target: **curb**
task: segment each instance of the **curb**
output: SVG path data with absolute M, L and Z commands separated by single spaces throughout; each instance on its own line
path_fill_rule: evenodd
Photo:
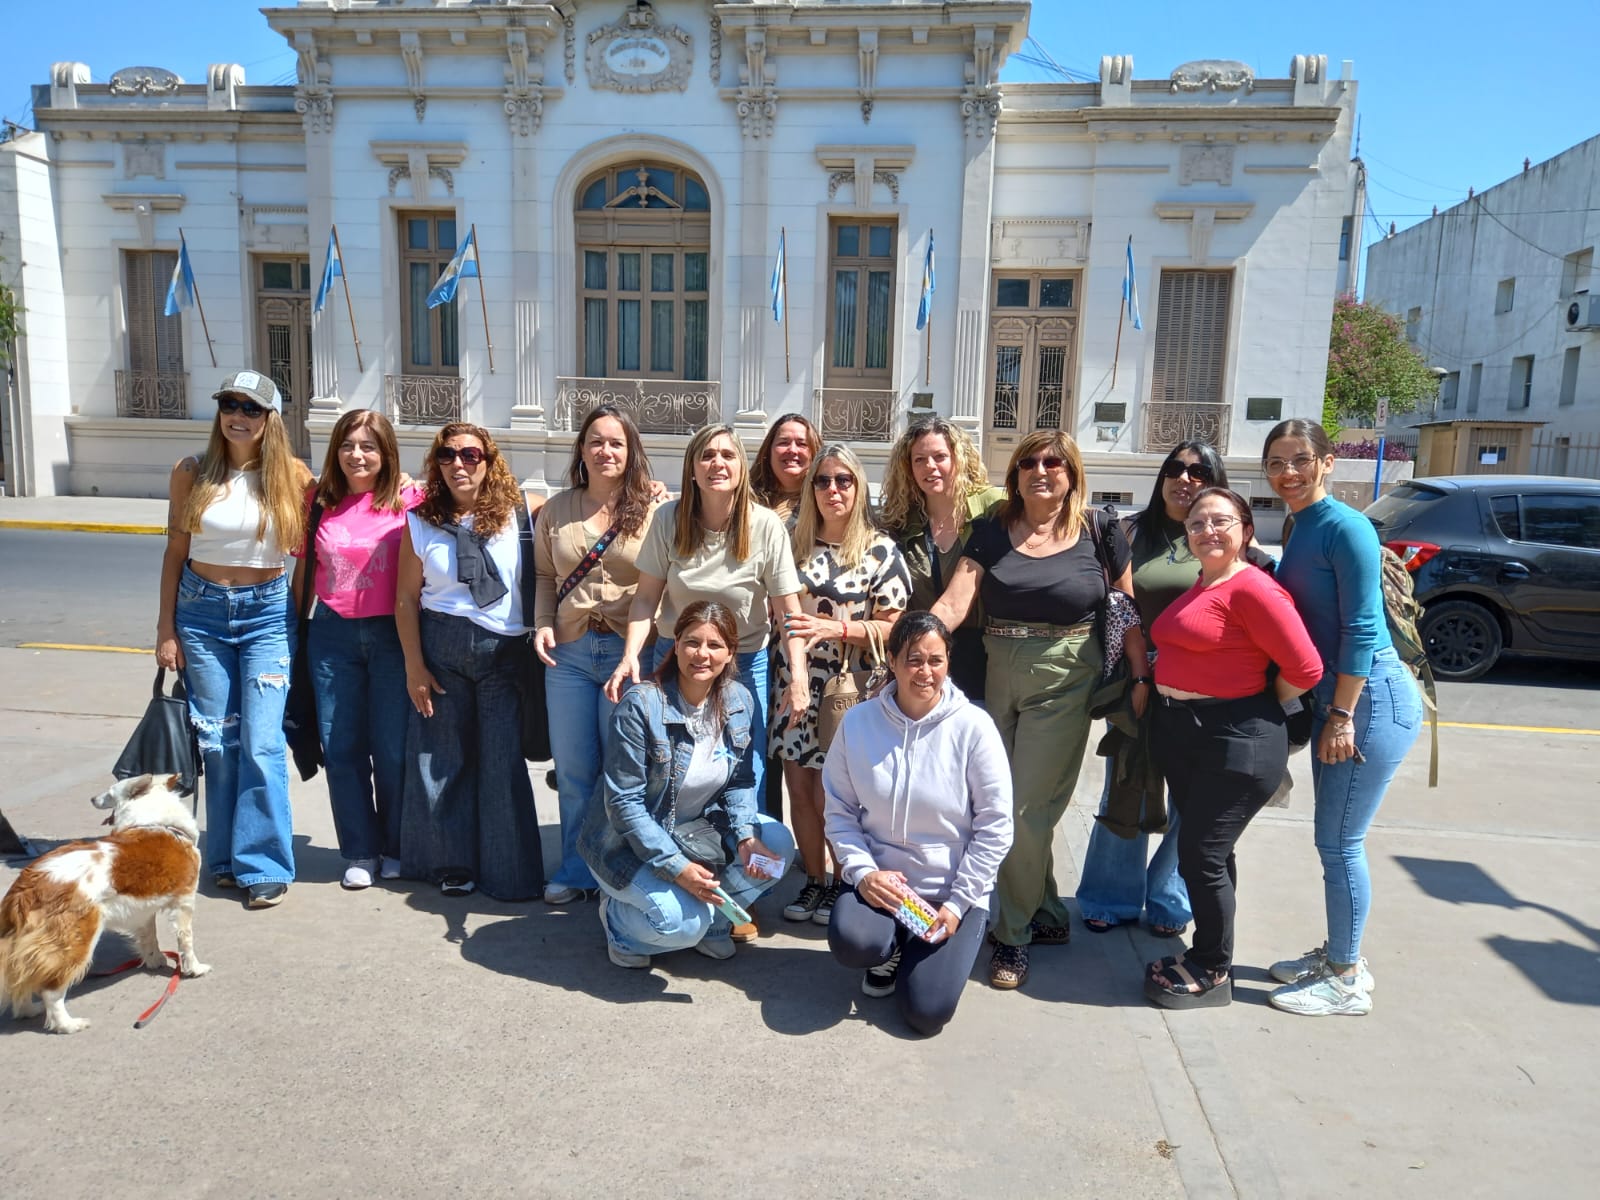
M 160 535 L 166 532 L 163 526 L 47 520 L 0 519 L 0 529 L 14 529 L 148 535 Z

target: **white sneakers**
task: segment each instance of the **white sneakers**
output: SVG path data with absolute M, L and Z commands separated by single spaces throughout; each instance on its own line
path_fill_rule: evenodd
M 377 859 L 364 858 L 350 861 L 342 878 L 342 885 L 345 889 L 358 890 L 371 887 L 379 870 L 379 863 Z
M 557 906 L 570 904 L 583 898 L 585 893 L 582 889 L 570 887 L 561 884 L 549 883 L 543 889 L 543 899 L 546 904 Z
M 736 949 L 729 932 L 726 931 L 717 936 L 709 934 L 693 946 L 696 951 L 706 957 L 717 960 L 725 960 L 734 956 Z
M 1286 1012 L 1312 1016 L 1335 1015 L 1366 1015 L 1372 1011 L 1371 991 L 1362 986 L 1359 973 L 1347 979 L 1336 974 L 1325 963 L 1318 973 L 1276 990 L 1268 998 L 1272 1006 Z
M 598 909 L 599 919 L 605 934 L 609 959 L 616 966 L 631 969 L 648 969 L 652 963 L 649 955 L 629 953 L 618 947 L 613 941 L 607 916 L 610 899 L 603 891 L 599 897 Z
M 380 859 L 380 878 L 387 880 L 393 880 L 401 877 L 401 860 L 384 855 Z
M 1272 965 L 1269 972 L 1274 979 L 1285 984 L 1294 984 L 1320 974 L 1327 963 L 1325 943 L 1308 951 L 1298 958 L 1279 961 Z M 1366 957 L 1361 957 L 1358 964 L 1357 975 L 1360 986 L 1369 993 L 1375 989 L 1375 981 L 1368 968 Z

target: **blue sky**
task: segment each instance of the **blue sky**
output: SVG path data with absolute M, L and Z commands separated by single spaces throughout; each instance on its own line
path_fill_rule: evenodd
M 1368 240 L 1392 219 L 1402 228 L 1463 199 L 1469 186 L 1480 191 L 1519 171 L 1524 156 L 1538 162 L 1600 132 L 1600 106 L 1593 68 L 1597 29 L 1594 0 L 1507 6 L 1488 0 L 1421 0 L 1410 5 L 1364 0 L 1322 5 L 1288 5 L 1279 0 L 1236 0 L 1224 6 L 1151 0 L 1142 5 L 1105 5 L 1064 0 L 1036 0 L 1030 31 L 1053 60 L 1081 77 L 1096 77 L 1101 54 L 1133 54 L 1137 78 L 1164 78 L 1179 63 L 1200 58 L 1237 58 L 1265 77 L 1284 77 L 1295 53 L 1327 53 L 1335 77 L 1342 59 L 1353 59 L 1360 88 L 1361 146 L 1371 185 Z M 202 81 L 210 61 L 240 61 L 253 85 L 293 81 L 294 55 L 268 28 L 256 5 L 230 0 L 6 0 L 7 23 L 0 50 L 0 116 L 27 124 L 31 83 L 47 83 L 52 61 L 86 61 L 98 82 L 128 65 L 166 66 L 191 81 Z M 1045 70 L 1013 60 L 1004 77 L 1016 80 L 1051 78 Z

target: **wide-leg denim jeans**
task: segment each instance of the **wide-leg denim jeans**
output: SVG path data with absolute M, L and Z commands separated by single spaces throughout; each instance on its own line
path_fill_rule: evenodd
M 1138 921 L 1144 913 L 1150 924 L 1180 929 L 1192 919 L 1187 890 L 1178 870 L 1178 814 L 1169 808 L 1169 823 L 1152 857 L 1149 853 L 1149 835 L 1141 833 L 1129 839 L 1118 837 L 1097 820 L 1093 824 L 1076 897 L 1082 919 L 1117 924 Z M 1110 794 L 1110 762 L 1102 800 L 1101 813 Z
M 206 819 L 205 862 L 212 875 L 231 875 L 241 887 L 294 881 L 293 827 L 288 788 L 287 752 L 283 724 L 296 632 L 286 577 L 258 585 L 226 587 L 205 581 L 186 565 L 179 582 L 174 624 L 184 656 L 190 715 L 203 758 Z
M 1419 684 L 1391 648 L 1379 651 L 1354 711 L 1356 743 L 1366 761 L 1324 765 L 1316 758 L 1316 749 L 1333 695 L 1336 677 L 1330 673 L 1315 687 L 1314 729 L 1311 747 L 1314 788 L 1314 839 L 1323 867 L 1328 928 L 1327 953 L 1330 962 L 1345 964 L 1359 961 L 1363 932 L 1373 901 L 1364 839 L 1399 766 L 1420 732 L 1423 708 Z
M 626 953 L 650 955 L 692 947 L 708 936 L 721 937 L 730 932 L 730 921 L 714 906 L 697 898 L 673 882 L 660 879 L 649 867 L 641 867 L 625 889 L 610 888 L 602 879 L 597 885 L 615 902 L 606 907 L 607 932 L 612 944 Z M 729 896 L 747 910 L 755 900 L 776 886 L 777 880 L 750 876 L 736 862 L 717 872 L 722 886 Z M 761 814 L 756 815 L 757 837 L 779 858 L 792 861 L 796 842 L 785 826 Z
M 410 705 L 406 691 L 404 657 L 392 615 L 350 619 L 319 603 L 310 623 L 307 648 L 316 699 L 330 802 L 340 852 L 346 860 L 400 857 L 401 802 L 404 777 L 405 743 Z
M 545 683 L 551 740 L 554 749 L 561 829 L 561 861 L 549 882 L 563 887 L 593 889 L 599 885 L 577 851 L 578 836 L 586 810 L 602 773 L 607 733 L 614 704 L 606 698 L 603 688 L 621 659 L 624 639 L 610 631 L 590 631 L 572 641 L 557 644 L 551 653 L 556 665 L 545 670 Z
M 520 746 L 521 702 L 518 682 L 524 653 L 530 652 L 524 635 L 506 636 L 489 631 L 464 618 L 423 610 L 420 619 L 420 638 L 425 664 L 443 690 L 433 696 L 433 717 L 424 718 L 413 709 L 409 721 L 402 821 L 402 858 L 408 874 L 436 881 L 449 874 L 466 874 L 489 897 L 510 902 L 537 897 L 544 883 L 540 837 L 531 784 Z

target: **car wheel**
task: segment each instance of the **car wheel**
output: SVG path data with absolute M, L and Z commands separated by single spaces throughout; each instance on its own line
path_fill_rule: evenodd
M 1503 638 L 1497 618 L 1486 607 L 1470 601 L 1454 600 L 1440 603 L 1428 608 L 1418 630 L 1437 678 L 1461 681 L 1476 679 L 1490 670 L 1497 660 L 1503 648 Z

